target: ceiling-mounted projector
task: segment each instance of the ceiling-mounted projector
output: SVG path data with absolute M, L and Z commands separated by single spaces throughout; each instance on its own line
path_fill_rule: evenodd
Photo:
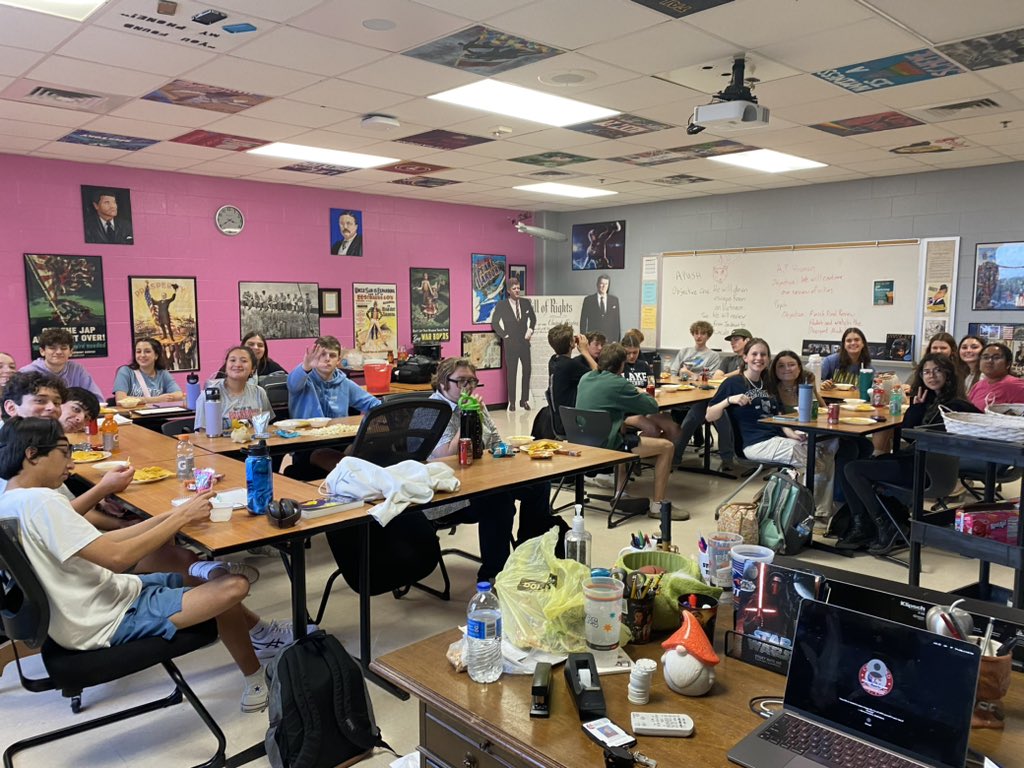
M 745 63 L 744 58 L 736 58 L 733 63 L 731 83 L 724 89 L 715 95 L 716 100 L 710 104 L 698 106 L 694 110 L 686 132 L 691 135 L 697 134 L 709 127 L 717 133 L 722 133 L 746 130 L 766 126 L 769 121 L 769 109 L 758 104 L 756 98 L 744 81 Z
M 565 241 L 568 239 L 566 235 L 560 232 L 524 224 L 521 222 L 515 222 L 515 228 L 520 233 L 529 235 L 536 238 L 552 241 Z

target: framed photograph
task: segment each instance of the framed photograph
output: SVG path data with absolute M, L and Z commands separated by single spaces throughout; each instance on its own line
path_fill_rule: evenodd
M 319 314 L 319 287 L 317 283 L 283 282 L 239 282 L 240 337 L 252 331 L 260 332 L 266 339 L 290 339 L 315 338 L 320 335 Z
M 320 317 L 341 317 L 341 308 L 340 289 L 319 289 L 320 311 Z
M 1006 243 L 985 243 L 976 245 L 976 265 L 973 310 L 1024 310 L 1024 242 L 1010 242 Z M 929 310 L 933 301 L 929 297 Z
M 482 254 L 473 253 L 471 257 L 472 291 L 472 324 L 489 324 L 494 308 L 506 295 L 506 257 L 502 255 Z
M 571 267 L 573 271 L 586 270 L 616 270 L 625 268 L 624 258 L 626 227 L 626 220 L 618 220 L 584 224 L 573 225 L 571 243 Z
M 461 332 L 461 356 L 470 359 L 478 370 L 493 370 L 501 368 L 502 358 L 502 351 L 501 339 L 491 331 L 482 332 Z
M 330 253 L 334 255 L 363 256 L 362 214 L 360 210 L 331 208 L 329 217 L 330 239 L 331 246 Z
M 508 272 L 509 280 L 516 278 L 521 288 L 521 293 L 525 295 L 528 293 L 527 288 L 527 267 L 524 265 L 509 265 Z
M 26 253 L 24 259 L 30 342 L 33 355 L 37 353 L 40 333 L 51 328 L 65 328 L 74 338 L 73 358 L 108 357 L 106 317 L 103 276 L 101 257 Z
M 915 336 L 911 334 L 887 334 L 886 339 L 886 348 L 884 359 L 895 361 L 911 362 L 913 359 Z
M 413 343 L 446 342 L 450 340 L 450 278 L 448 269 L 410 267 L 410 297 L 411 327 Z
M 130 193 L 130 189 L 82 185 L 80 189 L 81 193 L 84 230 L 84 239 L 86 243 L 127 245 L 134 245 Z
M 200 370 L 196 277 L 142 276 L 128 276 L 132 341 L 133 350 L 137 340 L 144 338 L 154 338 L 163 346 L 168 362 L 168 370 L 173 372 Z
M 398 354 L 397 329 L 398 325 L 397 310 L 397 284 L 361 283 L 353 283 L 353 314 L 355 346 L 365 355 L 373 357 L 386 357 L 388 352 Z

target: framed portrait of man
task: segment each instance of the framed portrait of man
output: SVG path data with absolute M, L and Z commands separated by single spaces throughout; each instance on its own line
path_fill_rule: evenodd
M 130 189 L 81 185 L 81 192 L 84 230 L 84 239 L 86 243 L 121 245 L 134 245 L 134 239 L 130 195 Z
M 362 214 L 360 210 L 337 208 L 331 208 L 329 222 L 330 229 L 331 255 L 362 256 L 363 250 Z

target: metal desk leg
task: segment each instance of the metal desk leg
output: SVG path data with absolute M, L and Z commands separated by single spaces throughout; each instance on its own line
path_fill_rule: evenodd
M 370 542 L 370 525 L 376 522 L 369 518 L 362 526 L 363 536 L 363 550 L 362 565 L 359 576 L 359 604 L 360 626 L 359 636 L 360 640 L 360 659 L 365 678 L 403 701 L 409 699 L 409 694 L 379 676 L 369 668 L 372 658 L 371 621 L 371 597 L 369 588 L 370 576 L 370 560 L 372 556 Z
M 922 545 L 918 537 L 914 535 L 913 525 L 924 525 L 923 520 L 924 489 L 925 483 L 925 471 L 927 452 L 919 449 L 915 452 L 913 482 L 913 495 L 911 511 L 911 542 L 908 575 L 908 583 L 912 586 L 919 586 L 920 582 Z
M 574 479 L 575 483 L 575 504 L 581 505 L 585 505 L 586 496 L 584 488 L 584 475 L 581 473 L 576 475 Z M 615 470 L 613 467 L 612 472 L 614 478 Z
M 808 432 L 807 449 L 808 452 L 805 479 L 805 484 L 811 493 L 813 499 L 814 491 L 815 467 L 817 439 L 819 437 L 815 431 Z M 824 543 L 813 538 L 813 532 L 810 546 L 814 549 L 846 557 L 853 558 L 855 551 L 842 549 Z
M 306 603 L 306 574 L 305 551 L 305 539 L 295 539 L 288 544 L 291 566 L 291 583 L 292 589 L 291 596 L 292 606 L 293 636 L 295 640 L 306 636 L 308 619 Z

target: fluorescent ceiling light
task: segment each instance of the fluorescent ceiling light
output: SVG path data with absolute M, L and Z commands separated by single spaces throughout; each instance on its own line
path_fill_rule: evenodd
M 552 182 L 545 182 L 513 187 L 517 190 L 577 198 L 589 198 L 619 194 L 615 191 L 596 189 Z
M 760 149 L 751 151 L 733 153 L 707 158 L 714 161 L 768 173 L 775 173 L 826 167 L 823 163 L 767 149 Z
M 559 127 L 600 119 L 616 115 L 618 111 L 493 80 L 483 80 L 430 96 L 427 98 Z
M 76 21 L 83 21 L 96 10 L 107 2 L 104 0 L 0 0 L 0 4 L 66 18 Z
M 272 156 L 311 162 L 358 168 L 370 168 L 397 162 L 401 159 L 386 157 L 279 142 L 275 142 L 264 146 L 249 150 L 251 154 Z

